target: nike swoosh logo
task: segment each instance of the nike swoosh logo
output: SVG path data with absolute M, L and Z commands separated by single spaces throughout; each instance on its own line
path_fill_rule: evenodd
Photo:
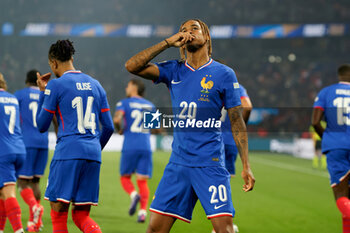
M 179 81 L 177 82 L 173 80 L 170 82 L 173 84 L 178 84 L 182 82 L 183 81 Z
M 215 210 L 220 208 L 228 204 L 221 204 L 223 205 L 217 206 L 215 204 L 214 208 Z

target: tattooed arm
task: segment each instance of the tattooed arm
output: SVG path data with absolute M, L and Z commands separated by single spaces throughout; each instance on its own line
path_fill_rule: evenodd
M 247 192 L 252 190 L 254 186 L 255 180 L 254 176 L 250 168 L 250 166 L 248 154 L 248 139 L 246 130 L 246 126 L 243 119 L 241 106 L 235 106 L 237 107 L 229 108 L 228 111 L 228 115 L 230 119 L 232 133 L 238 149 L 243 166 L 242 177 L 245 183 L 243 186 L 243 191 Z
M 126 69 L 131 73 L 150 80 L 156 81 L 159 76 L 159 69 L 155 64 L 149 63 L 151 60 L 163 51 L 170 47 L 179 47 L 192 40 L 194 36 L 187 32 L 179 32 L 174 35 L 162 41 L 161 42 L 138 53 L 129 59 L 125 64 Z

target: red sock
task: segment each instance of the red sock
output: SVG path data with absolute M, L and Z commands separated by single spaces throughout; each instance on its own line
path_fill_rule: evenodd
M 350 217 L 350 200 L 346 197 L 340 197 L 342 198 L 338 198 L 336 202 L 338 208 L 342 214 L 342 215 L 346 217 Z
M 5 204 L 4 200 L 0 199 L 0 230 L 3 231 L 5 227 L 6 219 L 6 215 Z
M 5 205 L 6 215 L 10 222 L 15 233 L 18 230 L 22 229 L 21 216 L 21 212 L 20 207 L 16 198 L 14 197 L 10 197 L 5 200 Z
M 343 233 L 350 233 L 350 218 L 343 217 L 342 219 L 343 221 Z
M 73 210 L 72 211 L 72 218 L 77 227 L 83 232 L 86 233 L 102 233 L 102 232 L 98 224 L 93 220 L 89 217 L 89 211 Z
M 22 197 L 25 202 L 29 207 L 30 216 L 29 217 L 29 221 L 33 221 L 33 214 L 32 210 L 33 206 L 37 204 L 37 201 L 35 197 L 32 189 L 30 188 L 24 188 L 20 193 Z
M 131 181 L 131 177 L 129 176 L 121 176 L 121 182 L 122 186 L 125 191 L 126 192 L 130 195 L 134 190 L 135 192 L 135 189 L 133 183 Z
M 68 212 L 57 212 L 51 209 L 51 216 L 53 228 L 53 233 L 68 233 L 67 224 Z
M 137 180 L 137 184 L 138 186 L 141 199 L 140 200 L 140 208 L 146 210 L 147 208 L 149 196 L 149 189 L 147 184 L 147 180 Z

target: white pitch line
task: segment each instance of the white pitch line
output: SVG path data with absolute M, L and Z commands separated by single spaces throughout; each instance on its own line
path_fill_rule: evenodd
M 267 159 L 263 159 L 260 157 L 251 157 L 251 161 L 254 162 L 269 166 L 280 168 L 306 174 L 316 176 L 329 178 L 329 175 L 326 173 L 315 170 L 304 168 L 299 167 L 292 165 Z

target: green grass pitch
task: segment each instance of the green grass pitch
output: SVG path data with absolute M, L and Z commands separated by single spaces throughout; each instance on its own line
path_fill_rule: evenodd
M 239 233 L 293 233 L 297 232 L 304 233 L 320 233 L 341 232 L 341 216 L 337 209 L 329 183 L 327 171 L 313 170 L 310 161 L 279 154 L 252 152 L 250 156 L 252 169 L 256 178 L 256 186 L 252 192 L 246 193 L 242 191 L 243 181 L 239 175 L 231 180 L 233 202 L 236 209 L 236 214 L 234 221 L 239 227 Z M 119 179 L 119 165 L 120 153 L 103 152 L 103 161 L 101 169 L 101 177 L 99 206 L 92 208 L 91 217 L 101 226 L 103 233 L 136 233 L 145 232 L 148 222 L 141 224 L 136 222 L 137 216 L 128 216 L 129 197 L 122 190 Z M 207 220 L 201 205 L 198 201 L 193 214 L 191 225 L 177 220 L 171 232 L 178 233 L 192 232 L 197 233 L 211 233 L 211 222 Z M 163 172 L 164 168 L 168 161 L 170 153 L 157 151 L 154 155 L 154 166 L 153 177 L 149 183 L 152 198 Z M 45 210 L 43 220 L 45 225 L 42 232 L 52 232 L 49 202 L 42 200 Z M 28 208 L 24 203 L 19 194 L 16 193 L 22 209 L 22 221 L 25 228 L 28 217 Z M 69 213 L 68 222 L 69 232 L 80 232 L 75 226 Z M 48 172 L 47 168 L 46 175 L 41 182 L 42 190 L 44 193 Z M 5 232 L 12 232 L 9 222 L 7 220 Z M 238 172 L 242 171 L 239 158 L 237 164 Z

